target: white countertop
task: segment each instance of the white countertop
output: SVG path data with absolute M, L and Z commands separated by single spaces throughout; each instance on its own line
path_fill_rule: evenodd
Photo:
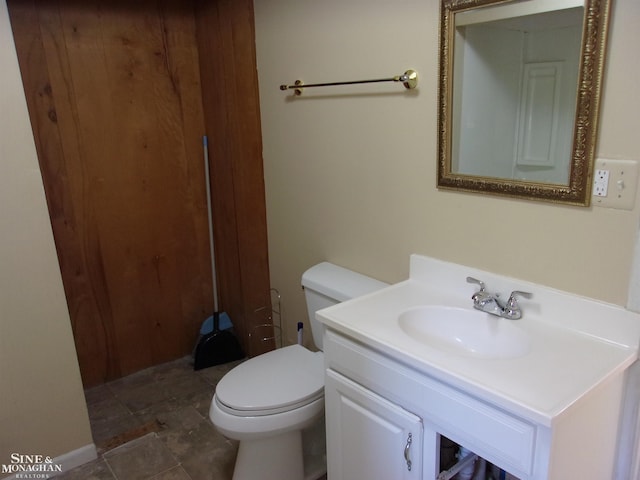
M 536 423 L 551 426 L 566 410 L 610 378 L 621 373 L 637 359 L 640 336 L 640 316 L 622 308 L 537 285 L 417 255 L 412 255 L 410 279 L 365 296 L 319 311 L 317 316 L 327 327 L 347 335 L 415 369 Z M 487 291 L 508 295 L 512 289 L 533 292 L 532 299 L 520 301 L 524 315 L 519 321 L 499 318 L 499 322 L 517 322 L 517 326 L 527 333 L 531 342 L 528 353 L 521 357 L 502 359 L 483 358 L 447 352 L 410 337 L 398 325 L 399 314 L 412 307 L 427 305 L 443 305 L 473 310 L 471 296 L 478 287 L 465 283 L 468 275 L 486 282 Z

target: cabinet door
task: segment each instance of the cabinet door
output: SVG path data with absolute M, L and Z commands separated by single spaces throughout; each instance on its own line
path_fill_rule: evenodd
M 345 377 L 331 370 L 327 370 L 325 387 L 328 478 L 332 480 L 406 480 L 422 478 L 422 446 L 423 426 L 420 418 Z

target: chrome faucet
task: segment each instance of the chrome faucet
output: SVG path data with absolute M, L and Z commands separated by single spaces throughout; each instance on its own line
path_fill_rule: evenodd
M 517 296 L 521 296 L 529 298 L 533 295 L 529 292 L 517 291 L 513 291 L 505 303 L 500 302 L 498 294 L 491 294 L 486 291 L 484 282 L 471 277 L 467 277 L 467 282 L 479 285 L 480 289 L 471 296 L 474 303 L 474 308 L 487 313 L 513 320 L 522 318 L 522 312 L 517 301 Z

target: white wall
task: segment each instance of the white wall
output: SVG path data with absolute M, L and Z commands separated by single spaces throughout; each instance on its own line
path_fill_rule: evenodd
M 299 285 L 301 273 L 314 263 L 325 259 L 391 283 L 408 277 L 408 254 L 415 252 L 537 282 L 622 305 L 626 304 L 632 252 L 640 209 L 637 202 L 634 211 L 573 207 L 437 190 L 436 185 L 436 142 L 439 2 L 419 0 L 255 0 L 255 8 L 272 284 L 282 292 L 288 340 L 295 340 L 295 322 L 305 317 L 304 297 Z M 639 40 L 640 1 L 616 0 L 613 4 L 598 153 L 602 157 L 640 159 L 640 144 L 637 140 L 637 116 L 640 101 L 636 80 L 640 74 L 640 61 L 636 51 Z M 383 77 L 401 73 L 411 67 L 421 74 L 417 92 L 407 92 L 396 84 L 319 89 L 292 100 L 290 94 L 278 90 L 278 85 L 300 78 L 308 83 Z
M 453 77 L 455 81 L 453 105 L 460 108 L 459 126 L 454 123 L 454 142 L 452 146 L 452 170 L 460 173 L 492 177 L 512 178 L 515 160 L 523 58 L 524 32 L 505 28 L 495 28 L 484 25 L 471 25 L 466 27 L 465 37 L 455 37 L 456 50 L 455 59 L 457 64 L 460 56 L 465 56 L 454 71 Z M 472 81 L 461 82 L 463 76 Z
M 37 454 L 55 457 L 79 450 L 95 454 L 66 303 L 45 200 L 44 192 L 17 62 L 5 1 L 0 4 L 0 344 L 0 465 L 10 465 L 10 453 Z

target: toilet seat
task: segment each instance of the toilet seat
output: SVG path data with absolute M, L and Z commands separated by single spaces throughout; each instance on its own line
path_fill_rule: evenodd
M 292 345 L 284 348 L 277 349 L 249 360 L 237 366 L 224 376 L 217 385 L 215 398 L 219 408 L 229 414 L 240 416 L 258 416 L 271 415 L 292 410 L 308 404 L 324 396 L 324 359 L 321 352 L 312 352 L 299 345 Z

